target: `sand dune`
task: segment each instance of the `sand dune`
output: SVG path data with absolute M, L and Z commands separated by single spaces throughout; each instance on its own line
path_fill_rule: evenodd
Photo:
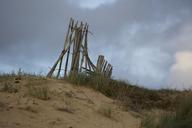
M 23 78 L 17 82 L 16 82 L 14 77 L 10 77 L 5 79 L 0 78 L 0 86 L 1 88 L 6 84 L 12 87 L 16 88 L 16 92 L 6 91 L 2 89 L 0 93 L 0 128 L 139 128 L 140 123 L 140 119 L 132 114 L 128 111 L 124 111 L 117 105 L 115 101 L 107 97 L 102 94 L 91 89 L 85 87 L 72 85 L 62 80 L 58 80 L 41 78 Z M 31 95 L 30 88 L 41 88 L 44 87 L 48 90 L 47 100 L 43 100 L 34 95 Z

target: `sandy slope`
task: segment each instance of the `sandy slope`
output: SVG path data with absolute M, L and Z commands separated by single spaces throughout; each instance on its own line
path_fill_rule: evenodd
M 139 128 L 140 123 L 140 119 L 135 116 L 129 112 L 122 111 L 115 103 L 113 100 L 105 96 L 100 93 L 88 88 L 75 86 L 63 81 L 59 80 L 32 78 L 24 78 L 18 83 L 16 85 L 19 86 L 19 91 L 16 93 L 0 92 L 0 128 Z M 29 84 L 31 86 L 47 86 L 50 90 L 50 100 L 41 100 L 36 98 L 29 95 L 28 88 Z M 14 84 L 14 78 L 9 78 L 7 79 L 0 79 L 0 84 L 2 85 L 8 81 Z M 109 110 L 111 111 L 111 117 L 107 117 L 104 113 Z

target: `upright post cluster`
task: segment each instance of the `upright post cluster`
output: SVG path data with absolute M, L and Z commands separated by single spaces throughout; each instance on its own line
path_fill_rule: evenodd
M 98 58 L 97 64 L 96 66 L 94 65 L 89 57 L 88 50 L 88 39 L 89 29 L 88 31 L 89 25 L 86 23 L 80 22 L 80 24 L 77 20 L 75 23 L 74 19 L 71 18 L 69 23 L 68 28 L 65 39 L 64 44 L 63 50 L 62 51 L 58 58 L 50 70 L 47 75 L 47 77 L 52 77 L 54 72 L 56 72 L 56 77 L 59 78 L 62 70 L 65 70 L 64 71 L 64 76 L 66 76 L 69 74 L 73 76 L 74 76 L 81 72 L 95 72 L 100 73 L 107 77 L 111 77 L 112 71 L 112 67 L 104 58 L 104 56 L 100 55 Z M 59 67 L 58 68 L 58 69 L 55 68 Z

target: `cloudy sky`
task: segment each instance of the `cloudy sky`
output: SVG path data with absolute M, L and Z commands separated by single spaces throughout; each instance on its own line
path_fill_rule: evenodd
M 70 17 L 90 23 L 90 31 L 94 34 L 89 36 L 89 51 L 91 58 L 95 61 L 99 54 L 105 55 L 107 60 L 114 66 L 113 77 L 117 79 L 123 79 L 139 85 L 151 88 L 160 88 L 164 87 L 181 88 L 179 89 L 192 87 L 192 0 L 0 0 L 0 72 L 10 72 L 21 68 L 25 71 L 38 73 L 41 72 L 46 73 L 52 65 L 59 54 L 63 45 L 64 37 Z

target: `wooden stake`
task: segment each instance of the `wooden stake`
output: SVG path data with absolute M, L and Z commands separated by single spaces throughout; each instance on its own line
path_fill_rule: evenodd
M 59 67 L 57 75 L 57 78 L 59 78 L 61 69 L 62 64 L 63 60 L 63 56 L 60 61 Z

